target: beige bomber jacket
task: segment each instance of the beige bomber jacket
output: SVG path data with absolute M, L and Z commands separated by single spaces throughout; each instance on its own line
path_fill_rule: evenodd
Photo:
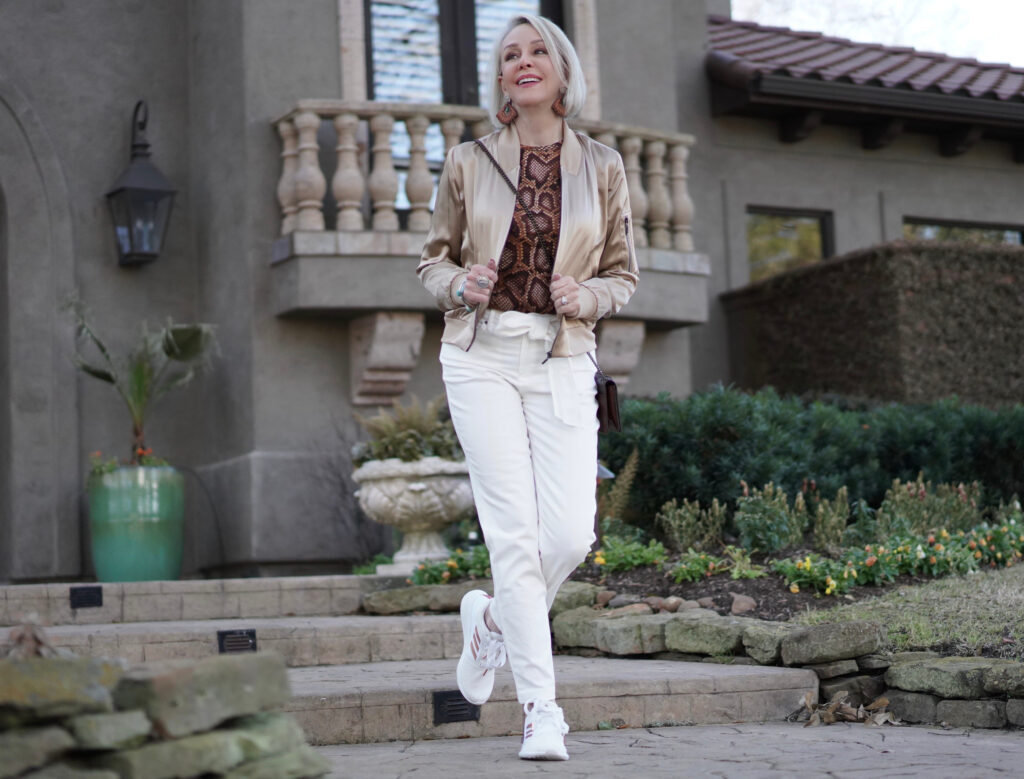
M 561 226 L 553 272 L 572 277 L 581 285 L 579 317 L 563 317 L 549 356 L 566 357 L 592 351 L 597 346 L 593 330 L 597 320 L 617 312 L 631 298 L 638 280 L 627 186 L 621 157 L 615 150 L 577 133 L 564 123 L 561 156 Z M 484 305 L 467 312 L 455 295 L 470 266 L 500 259 L 512 221 L 517 198 L 482 150 L 470 141 L 450 150 L 440 177 L 431 226 L 416 273 L 446 316 L 442 341 L 467 350 L 471 346 Z M 513 182 L 518 185 L 520 146 L 514 123 L 481 139 Z

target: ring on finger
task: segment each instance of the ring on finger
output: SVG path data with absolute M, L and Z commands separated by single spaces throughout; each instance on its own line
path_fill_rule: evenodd
M 560 304 L 563 306 L 567 305 L 568 301 L 567 297 L 563 295 L 560 299 Z
M 487 289 L 490 283 L 488 279 L 483 277 L 477 277 L 476 282 L 478 288 L 483 289 Z

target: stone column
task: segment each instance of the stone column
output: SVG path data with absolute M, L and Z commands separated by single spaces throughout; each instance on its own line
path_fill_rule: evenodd
M 350 325 L 350 359 L 353 403 L 357 405 L 388 405 L 403 394 L 419 357 L 424 330 L 424 315 L 420 313 L 378 312 L 353 320 Z

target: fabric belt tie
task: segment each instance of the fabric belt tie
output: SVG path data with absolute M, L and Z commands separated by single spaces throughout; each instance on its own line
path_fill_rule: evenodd
M 505 337 L 527 336 L 530 340 L 543 342 L 545 354 L 550 352 L 559 328 L 559 316 L 553 315 L 511 311 L 495 312 L 488 311 L 485 315 L 483 326 L 488 332 Z M 550 358 L 543 364 L 548 373 L 555 417 L 567 425 L 576 426 L 583 423 L 582 410 L 575 384 L 570 358 Z

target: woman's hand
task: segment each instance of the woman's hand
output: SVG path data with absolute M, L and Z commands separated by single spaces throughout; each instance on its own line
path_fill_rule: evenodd
M 580 286 L 575 279 L 569 276 L 564 277 L 556 273 L 552 277 L 552 283 L 550 287 L 550 293 L 557 314 L 572 318 L 576 317 L 580 313 L 579 296 Z
M 463 299 L 469 305 L 474 307 L 488 303 L 492 291 L 497 278 L 497 266 L 494 259 L 490 259 L 487 265 L 475 265 L 471 266 L 463 293 Z

